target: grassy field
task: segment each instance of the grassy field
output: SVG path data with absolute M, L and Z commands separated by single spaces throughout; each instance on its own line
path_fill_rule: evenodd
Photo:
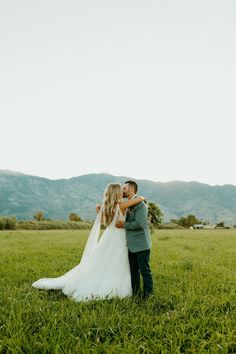
M 236 230 L 160 230 L 154 234 L 151 261 L 154 277 L 155 297 L 147 301 L 135 301 L 131 299 L 103 301 L 84 303 L 77 303 L 69 299 L 59 291 L 48 291 L 31 288 L 32 282 L 42 277 L 60 276 L 78 264 L 88 235 L 88 231 L 74 231 L 18 231 L 0 232 L 1 266 L 0 277 L 0 353 L 158 353 L 236 353 Z

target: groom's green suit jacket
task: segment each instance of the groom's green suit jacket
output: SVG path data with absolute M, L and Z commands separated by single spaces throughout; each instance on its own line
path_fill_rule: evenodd
M 146 204 L 142 202 L 132 207 L 127 210 L 125 222 L 125 226 L 127 241 L 128 249 L 132 252 L 137 252 L 145 250 L 150 249 L 152 244 L 151 239 L 148 223 L 148 210 Z

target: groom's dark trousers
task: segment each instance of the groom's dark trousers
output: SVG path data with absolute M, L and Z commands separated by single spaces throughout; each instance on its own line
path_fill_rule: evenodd
M 150 249 L 149 249 L 137 252 L 134 253 L 129 251 L 128 256 L 129 254 L 129 259 L 131 275 L 131 283 L 132 287 L 133 295 L 137 295 L 140 291 L 140 273 L 141 273 L 143 280 L 143 296 L 146 297 L 153 293 L 153 281 L 149 261 L 150 263 Z

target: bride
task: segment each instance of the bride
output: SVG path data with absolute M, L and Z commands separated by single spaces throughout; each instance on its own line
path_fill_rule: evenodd
M 130 268 L 128 258 L 128 252 L 125 229 L 119 229 L 115 227 L 116 223 L 121 220 L 125 220 L 126 209 L 142 202 L 145 198 L 139 197 L 125 202 L 123 201 L 122 184 L 111 183 L 105 189 L 103 202 L 100 208 L 97 207 L 97 215 L 85 247 L 80 263 L 63 275 L 55 278 L 43 278 L 36 281 L 32 284 L 33 287 L 46 290 L 53 289 L 59 289 L 72 300 L 77 301 L 85 301 L 97 299 L 109 299 L 115 297 L 123 298 L 132 296 Z M 105 225 L 105 229 L 102 235 L 100 235 L 101 224 Z

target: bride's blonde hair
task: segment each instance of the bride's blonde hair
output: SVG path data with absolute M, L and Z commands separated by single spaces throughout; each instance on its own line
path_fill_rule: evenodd
M 115 208 L 118 202 L 121 202 L 122 196 L 122 185 L 118 183 L 110 183 L 106 188 L 104 193 L 103 206 L 103 210 L 104 222 L 107 227 L 110 223 L 111 223 L 114 216 L 115 210 Z

